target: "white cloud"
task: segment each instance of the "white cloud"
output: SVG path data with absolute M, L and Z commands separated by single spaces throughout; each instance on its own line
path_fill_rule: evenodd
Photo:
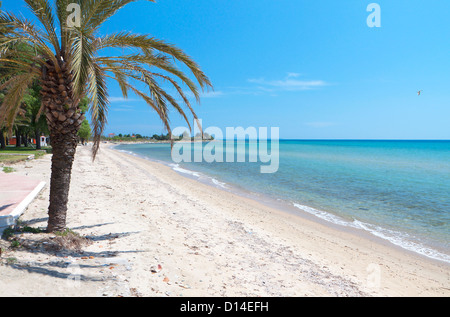
M 219 97 L 224 95 L 224 92 L 222 91 L 213 91 L 209 92 L 203 93 L 199 96 L 201 96 L 201 98 L 214 98 Z
M 287 75 L 288 78 L 296 78 L 302 76 L 300 75 L 302 74 L 298 73 L 289 72 Z
M 130 102 L 141 101 L 141 99 L 137 99 L 129 98 L 128 99 L 123 97 L 109 97 L 108 99 L 110 103 L 121 102 Z
M 117 112 L 124 111 L 135 111 L 135 106 L 125 105 L 121 105 L 123 104 L 119 105 L 115 107 L 114 106 L 112 107 L 111 108 L 112 111 L 119 111 Z
M 304 80 L 292 79 L 296 78 L 290 75 L 286 78 L 282 80 L 267 80 L 263 78 L 255 79 L 249 79 L 248 82 L 260 85 L 260 88 L 264 90 L 273 91 L 281 90 L 288 91 L 300 91 L 313 89 L 322 87 L 327 85 L 326 81 L 320 80 Z M 295 74 L 296 76 L 299 74 Z
M 226 94 L 222 91 L 212 91 L 208 92 L 204 92 L 200 93 L 200 98 L 216 98 L 224 95 Z M 194 98 L 194 94 L 191 91 L 187 90 L 182 92 L 189 98 Z

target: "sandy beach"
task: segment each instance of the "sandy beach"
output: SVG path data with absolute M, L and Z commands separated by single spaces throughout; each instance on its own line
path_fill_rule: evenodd
M 286 212 L 182 176 L 166 166 L 116 151 L 103 144 L 97 159 L 93 164 L 89 145 L 78 147 L 73 170 L 67 223 L 70 229 L 89 239 L 90 243 L 77 251 L 47 251 L 43 248 L 23 248 L 3 251 L 0 268 L 0 296 L 226 296 L 419 296 L 450 296 L 450 265 L 392 247 L 388 244 Z M 32 227 L 46 228 L 51 158 L 48 154 L 41 159 L 15 164 L 16 172 L 48 183 L 20 219 Z M 37 241 L 46 235 L 27 233 L 20 236 L 21 241 Z

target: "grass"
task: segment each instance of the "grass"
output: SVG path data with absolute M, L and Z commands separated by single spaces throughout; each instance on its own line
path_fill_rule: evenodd
M 3 167 L 3 169 L 2 169 L 4 173 L 11 173 L 15 172 L 15 169 L 11 167 Z
M 15 240 L 13 240 L 11 241 L 11 245 L 10 247 L 14 249 L 20 248 L 21 245 L 19 241 Z
M 5 153 L 5 154 L 9 153 L 13 153 L 24 154 L 34 155 L 38 152 L 43 152 L 44 154 L 49 153 L 51 153 L 51 147 L 42 147 L 42 149 L 41 150 L 37 150 L 33 147 L 18 147 L 9 145 L 4 149 L 0 149 L 0 154 Z
M 22 230 L 22 232 L 31 233 L 35 233 L 35 234 L 44 232 L 39 228 L 30 227 L 28 226 L 24 226 Z
M 22 161 L 27 160 L 28 156 L 20 155 L 1 155 L 0 153 L 0 163 L 11 164 L 13 164 Z
M 14 229 L 11 227 L 6 228 L 3 232 L 2 237 L 2 238 L 6 240 L 9 240 L 14 234 Z
M 36 234 L 44 232 L 39 228 L 36 228 L 25 225 L 20 219 L 18 219 L 15 226 L 12 226 L 7 228 L 3 231 L 2 238 L 6 240 L 9 240 L 14 237 L 15 234 L 20 233 L 31 233 Z
M 53 233 L 57 236 L 64 237 L 66 237 L 71 235 L 75 236 L 79 236 L 79 234 L 75 233 L 75 232 L 68 228 L 63 231 L 58 231 Z
M 41 150 L 37 150 L 32 147 L 20 147 L 18 148 L 14 146 L 6 146 L 6 149 L 0 149 L 0 163 L 7 164 L 12 164 L 23 161 L 27 160 L 29 155 L 34 155 L 34 158 L 37 159 L 47 154 L 51 153 L 51 147 L 44 147 L 43 146 Z
M 18 262 L 17 258 L 13 257 L 8 257 L 6 260 L 7 264 L 9 265 L 13 265 L 17 263 L 18 263 Z

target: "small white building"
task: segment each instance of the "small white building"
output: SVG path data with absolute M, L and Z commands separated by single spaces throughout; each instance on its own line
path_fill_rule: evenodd
M 40 139 L 40 145 L 43 146 L 47 146 L 47 138 L 45 136 L 41 136 Z
M 47 137 L 45 136 L 40 136 L 40 145 L 43 146 L 48 146 L 47 141 Z M 36 139 L 32 139 L 32 143 L 35 145 L 37 144 L 37 140 Z

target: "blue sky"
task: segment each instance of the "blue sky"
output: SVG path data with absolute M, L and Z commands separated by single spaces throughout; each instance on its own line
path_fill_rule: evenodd
M 322 139 L 450 139 L 450 27 L 448 17 L 450 13 L 450 1 L 446 0 L 348 0 L 344 1 L 326 0 L 160 0 L 155 3 L 143 1 L 129 5 L 103 27 L 102 33 L 124 30 L 148 34 L 178 46 L 197 61 L 214 84 L 214 92 L 205 93 L 196 110 L 205 127 L 280 127 L 280 138 Z M 117 85 L 110 84 L 111 105 L 106 133 L 138 133 L 146 135 L 163 132 L 163 127 L 158 118 L 144 103 L 131 96 L 129 100 L 123 100 Z M 369 14 L 366 9 L 371 2 L 379 3 L 381 10 L 381 28 L 369 28 L 365 22 Z M 26 12 L 23 0 L 5 0 L 2 9 Z M 184 125 L 181 117 L 174 112 L 171 121 L 173 127 Z M 419 97 L 417 90 L 423 90 Z

